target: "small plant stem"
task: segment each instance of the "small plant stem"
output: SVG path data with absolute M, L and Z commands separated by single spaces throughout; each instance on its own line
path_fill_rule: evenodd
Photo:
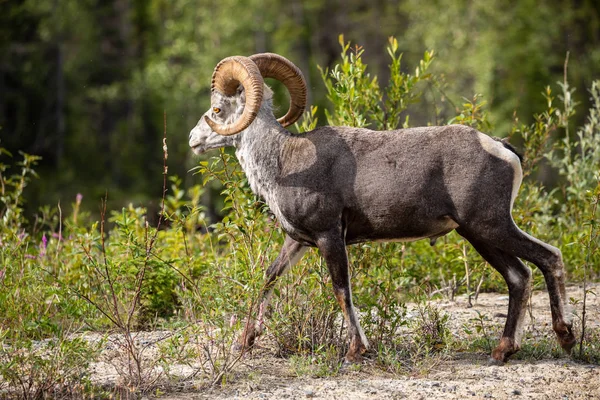
M 536 320 L 535 316 L 533 312 L 533 304 L 532 300 L 533 296 L 533 292 L 531 289 L 529 292 L 527 308 L 530 318 L 531 324 L 531 328 L 534 333 L 537 329 Z
M 466 286 L 468 297 L 468 308 L 472 308 L 473 307 L 471 297 L 472 299 L 472 296 L 470 284 L 470 274 L 467 256 L 467 251 L 466 246 L 463 242 L 462 251 L 463 259 L 465 268 Z
M 163 188 L 161 200 L 161 208 L 156 228 L 152 236 L 149 236 L 149 227 L 146 221 L 145 234 L 146 253 L 143 265 L 139 273 L 136 292 L 131 306 L 128 318 L 128 326 L 131 322 L 136 308 L 139 303 L 143 284 L 148 265 L 156 239 L 164 218 L 165 212 L 165 199 L 167 191 L 167 180 L 168 168 L 167 164 L 168 154 L 168 150 L 166 142 L 167 133 L 166 110 L 163 113 L 163 124 L 164 128 L 163 133 Z
M 477 302 L 479 294 L 480 294 L 481 287 L 485 279 L 485 273 L 482 273 L 482 274 L 477 285 L 474 297 L 475 302 Z
M 451 301 L 454 301 L 458 286 L 456 278 L 456 274 L 453 274 L 452 284 L 451 297 Z
M 59 225 L 58 240 L 58 242 L 56 250 L 56 258 L 58 259 L 60 252 L 62 240 L 62 211 L 61 206 L 59 201 L 57 206 L 59 213 L 59 217 L 58 221 Z
M 184 246 L 185 253 L 187 258 L 188 263 L 191 257 L 188 245 L 187 236 L 185 226 L 182 222 L 182 235 Z
M 100 234 L 101 244 L 101 248 L 103 259 L 103 263 L 105 271 L 105 277 L 109 284 L 110 292 L 112 299 L 114 309 L 113 311 L 116 321 L 118 321 L 118 327 L 123 328 L 124 324 L 120 314 L 120 309 L 116 292 L 113 281 L 111 277 L 110 271 L 108 265 L 108 261 L 106 253 L 105 232 L 106 210 L 108 193 L 106 193 L 104 198 L 102 202 L 101 215 Z
M 569 134 L 568 111 L 571 107 L 570 101 L 570 97 L 565 95 L 563 100 L 564 104 L 565 116 L 566 119 L 564 124 L 566 139 L 568 142 L 569 138 Z M 563 88 L 567 94 L 568 92 L 568 64 L 570 52 L 567 50 L 563 67 Z
M 485 328 L 485 318 L 478 310 L 478 321 L 480 325 L 481 329 L 482 332 L 485 339 L 488 353 L 492 351 L 492 345 L 491 347 L 490 339 Z
M 0 171 L 0 193 L 4 198 L 5 194 L 5 180 L 3 174 L 2 176 L 2 171 Z
M 152 252 L 152 256 L 163 264 L 167 266 L 172 269 L 194 288 L 197 290 L 198 288 L 197 284 L 188 276 L 179 269 L 173 265 L 173 263 L 167 261 L 162 258 L 157 254 L 154 252 Z M 189 254 L 188 257 L 190 257 Z

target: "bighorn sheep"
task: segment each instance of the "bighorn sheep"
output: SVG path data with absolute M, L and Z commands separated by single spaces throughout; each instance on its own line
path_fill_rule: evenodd
M 216 66 L 212 79 L 211 106 L 189 134 L 189 146 L 198 154 L 213 148 L 233 145 L 252 190 L 264 199 L 287 234 L 282 250 L 266 272 L 266 282 L 259 313 L 265 312 L 274 281 L 299 260 L 308 246 L 317 247 L 325 260 L 331 277 L 335 296 L 341 307 L 349 330 L 349 349 L 345 358 L 347 362 L 360 361 L 368 346 L 352 302 L 346 245 L 368 241 L 406 241 L 428 238 L 432 241 L 454 230 L 471 243 L 481 256 L 503 276 L 509 288 L 508 315 L 500 343 L 492 352 L 491 362 L 502 363 L 520 348 L 522 328 L 531 282 L 531 271 L 519 258 L 532 262 L 543 272 L 549 293 L 554 330 L 562 347 L 569 352 L 575 343 L 571 318 L 566 302 L 564 268 L 560 250 L 526 234 L 515 225 L 511 215 L 512 206 L 522 179 L 520 160 L 511 147 L 472 128 L 460 125 L 428 127 L 383 131 L 346 127 L 325 126 L 296 136 L 283 128 L 300 119 L 306 104 L 306 85 L 301 71 L 288 60 L 276 54 L 267 53 L 245 57 L 237 56 L 225 58 Z M 277 120 L 272 111 L 272 91 L 263 83 L 266 76 L 281 81 L 288 89 L 291 99 L 288 113 Z M 263 327 L 253 321 L 242 334 L 239 345 L 251 347 Z

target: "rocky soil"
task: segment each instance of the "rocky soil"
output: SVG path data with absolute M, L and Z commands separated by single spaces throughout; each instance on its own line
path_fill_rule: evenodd
M 274 351 L 266 348 L 245 358 L 237 365 L 231 378 L 222 387 L 207 387 L 205 382 L 188 381 L 178 392 L 172 388 L 168 392 L 146 397 L 174 400 L 194 399 L 431 399 L 600 399 L 600 365 L 575 362 L 565 355 L 558 359 L 548 355 L 536 360 L 535 357 L 516 357 L 503 366 L 489 366 L 487 354 L 472 352 L 454 353 L 410 374 L 392 374 L 368 361 L 359 368 L 346 368 L 336 375 L 323 378 L 299 376 L 292 367 L 290 360 L 275 357 Z M 503 324 L 508 302 L 508 296 L 497 294 L 481 294 L 473 307 L 468 308 L 464 296 L 453 301 L 437 301 L 436 305 L 450 316 L 450 329 L 459 340 L 465 323 L 473 325 L 472 319 L 482 316 L 488 319 L 490 325 L 499 326 Z M 547 292 L 534 292 L 532 299 L 531 315 L 527 321 L 528 340 L 534 341 L 537 336 L 552 337 L 551 322 Z M 95 364 L 93 380 L 98 384 L 111 386 L 119 379 L 110 355 L 112 350 L 108 347 L 103 361 Z M 600 284 L 593 288 L 598 295 L 591 294 L 588 298 L 588 329 L 600 330 Z M 582 290 L 578 287 L 569 287 L 568 297 L 581 300 Z M 152 341 L 154 337 L 165 333 L 150 332 L 139 335 L 138 340 Z M 173 370 L 179 369 L 182 375 L 194 370 L 190 367 L 173 365 Z M 578 304 L 575 308 L 576 314 L 582 313 Z

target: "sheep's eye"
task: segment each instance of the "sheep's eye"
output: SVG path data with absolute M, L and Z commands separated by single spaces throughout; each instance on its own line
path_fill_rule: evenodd
M 213 109 L 213 113 L 214 112 L 217 114 L 221 112 L 221 109 L 217 107 L 214 107 Z

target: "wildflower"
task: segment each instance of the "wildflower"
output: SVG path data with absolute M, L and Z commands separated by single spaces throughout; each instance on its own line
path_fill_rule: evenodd
M 42 243 L 41 247 L 40 256 L 43 257 L 46 255 L 46 252 L 48 240 L 45 234 L 45 232 L 42 237 Z
M 79 192 L 76 196 L 76 204 L 79 205 L 80 205 L 83 197 L 84 196 L 80 193 Z

